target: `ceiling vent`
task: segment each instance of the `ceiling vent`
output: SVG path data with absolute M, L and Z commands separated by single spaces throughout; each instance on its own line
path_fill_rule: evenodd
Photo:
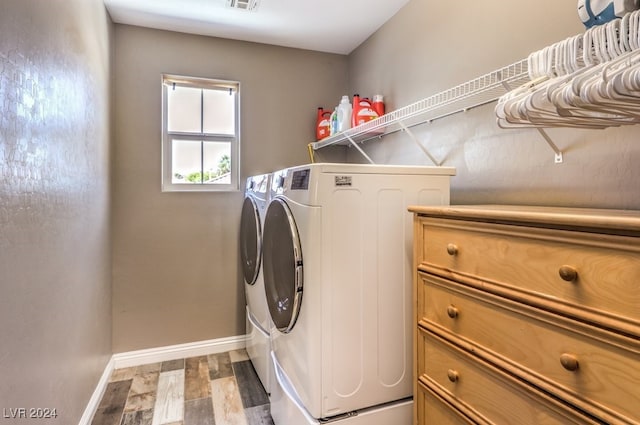
M 257 10 L 259 4 L 259 0 L 227 0 L 226 4 L 228 8 L 237 9 L 247 11 L 253 11 Z

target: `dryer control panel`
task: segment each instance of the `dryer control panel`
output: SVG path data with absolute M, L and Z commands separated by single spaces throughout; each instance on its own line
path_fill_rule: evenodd
M 293 172 L 291 183 L 291 190 L 308 190 L 309 186 L 309 182 L 311 170 L 307 168 L 308 169 L 297 170 Z

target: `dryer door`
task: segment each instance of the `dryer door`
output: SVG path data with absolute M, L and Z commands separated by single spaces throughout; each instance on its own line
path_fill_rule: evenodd
M 259 273 L 262 254 L 262 232 L 261 221 L 257 204 L 253 198 L 249 197 L 245 197 L 241 214 L 240 237 L 240 253 L 244 278 L 246 283 L 252 285 L 256 282 Z
M 266 297 L 272 321 L 278 330 L 284 333 L 288 333 L 293 329 L 299 313 L 302 299 L 303 279 L 303 269 L 302 252 L 298 233 L 294 218 L 284 199 L 276 198 L 269 204 L 265 219 L 264 238 L 264 261 L 263 268 Z

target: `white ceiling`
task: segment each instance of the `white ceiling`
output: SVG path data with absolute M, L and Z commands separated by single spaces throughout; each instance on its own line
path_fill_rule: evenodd
M 228 8 L 227 0 L 103 0 L 114 22 L 139 26 L 291 47 L 341 54 L 348 54 L 362 43 L 410 0 L 260 0 L 256 10 L 250 11 Z

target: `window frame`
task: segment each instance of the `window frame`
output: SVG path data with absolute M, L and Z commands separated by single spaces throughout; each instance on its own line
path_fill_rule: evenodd
M 171 74 L 161 74 L 162 96 L 162 113 L 161 188 L 162 192 L 231 192 L 239 190 L 240 168 L 240 82 L 235 81 L 207 78 L 182 76 Z M 187 87 L 200 89 L 231 90 L 235 100 L 235 122 L 234 135 L 209 133 L 204 133 L 168 131 L 168 91 L 175 86 Z M 179 140 L 207 142 L 224 142 L 230 144 L 231 180 L 229 184 L 181 183 L 172 183 L 173 140 Z M 203 103 L 201 103 L 201 115 L 202 113 Z

